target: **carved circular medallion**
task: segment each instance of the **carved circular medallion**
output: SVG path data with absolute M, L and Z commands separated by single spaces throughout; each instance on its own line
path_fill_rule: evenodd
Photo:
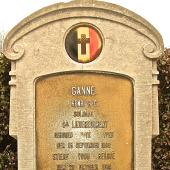
M 66 50 L 71 59 L 79 63 L 88 63 L 94 60 L 100 55 L 102 48 L 103 43 L 102 40 L 101 36 L 98 30 L 92 26 L 90 25 L 79 25 L 70 30 L 66 37 L 65 44 Z

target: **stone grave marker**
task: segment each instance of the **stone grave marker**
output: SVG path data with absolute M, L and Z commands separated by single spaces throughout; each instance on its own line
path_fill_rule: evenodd
M 23 20 L 14 28 L 7 35 L 3 45 L 3 51 L 6 57 L 11 60 L 11 81 L 9 82 L 11 87 L 10 110 L 10 135 L 14 136 L 18 141 L 18 170 L 134 170 L 151 170 L 151 145 L 152 137 L 159 134 L 158 97 L 157 87 L 159 83 L 157 79 L 158 74 L 156 61 L 163 51 L 164 48 L 162 38 L 158 31 L 149 23 L 144 19 L 136 14 L 122 7 L 112 4 L 90 0 L 80 0 L 67 3 L 59 3 L 42 9 Z

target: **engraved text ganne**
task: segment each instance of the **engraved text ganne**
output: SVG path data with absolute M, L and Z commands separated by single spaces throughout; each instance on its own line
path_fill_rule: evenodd
M 71 94 L 74 96 L 94 96 L 95 94 L 95 87 L 93 86 L 73 86 L 71 89 Z

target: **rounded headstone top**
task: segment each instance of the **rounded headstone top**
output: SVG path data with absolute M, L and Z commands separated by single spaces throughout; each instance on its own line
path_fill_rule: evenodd
M 11 60 L 18 60 L 24 55 L 24 51 L 23 47 L 16 42 L 32 31 L 37 29 L 44 25 L 49 23 L 55 21 L 63 19 L 78 17 L 83 18 L 83 17 L 87 18 L 95 18 L 106 19 L 111 21 L 120 23 L 134 29 L 148 38 L 155 44 L 150 46 L 150 44 L 145 46 L 143 51 L 145 56 L 152 59 L 159 57 L 163 51 L 164 47 L 163 40 L 159 32 L 147 21 L 140 16 L 129 10 L 121 6 L 105 2 L 98 1 L 94 0 L 76 0 L 66 3 L 59 3 L 43 8 L 29 16 L 23 20 L 12 29 L 7 35 L 4 42 L 3 47 L 3 53 Z M 103 13 L 106 14 L 107 15 L 103 15 Z M 95 10 L 95 16 L 94 12 Z

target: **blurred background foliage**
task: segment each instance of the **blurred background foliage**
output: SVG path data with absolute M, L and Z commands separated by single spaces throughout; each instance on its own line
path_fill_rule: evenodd
M 2 53 L 0 53 L 0 170 L 16 170 L 17 168 L 17 141 L 9 135 L 8 131 L 9 129 L 9 111 L 10 101 L 9 99 L 10 95 L 10 91 L 8 83 L 10 79 L 9 75 L 10 67 L 10 62 L 6 59 Z
M 163 54 L 158 60 L 158 69 L 160 73 L 158 77 L 160 81 L 159 90 L 159 100 L 160 120 L 160 135 L 153 139 L 152 152 L 152 164 L 153 170 L 170 170 L 170 49 L 165 49 Z M 9 75 L 10 67 L 10 63 L 1 52 L 0 54 L 0 170 L 17 170 L 17 142 L 14 138 L 10 137 L 8 132 L 9 128 L 9 116 L 10 96 L 10 89 L 8 83 L 10 79 Z
M 153 139 L 152 152 L 152 158 L 153 170 L 170 170 L 170 49 L 165 49 L 165 50 L 162 56 L 161 55 L 158 61 L 158 67 L 159 73 L 160 73 L 158 78 L 160 82 L 159 89 L 159 109 L 160 129 L 160 135 L 156 137 Z

